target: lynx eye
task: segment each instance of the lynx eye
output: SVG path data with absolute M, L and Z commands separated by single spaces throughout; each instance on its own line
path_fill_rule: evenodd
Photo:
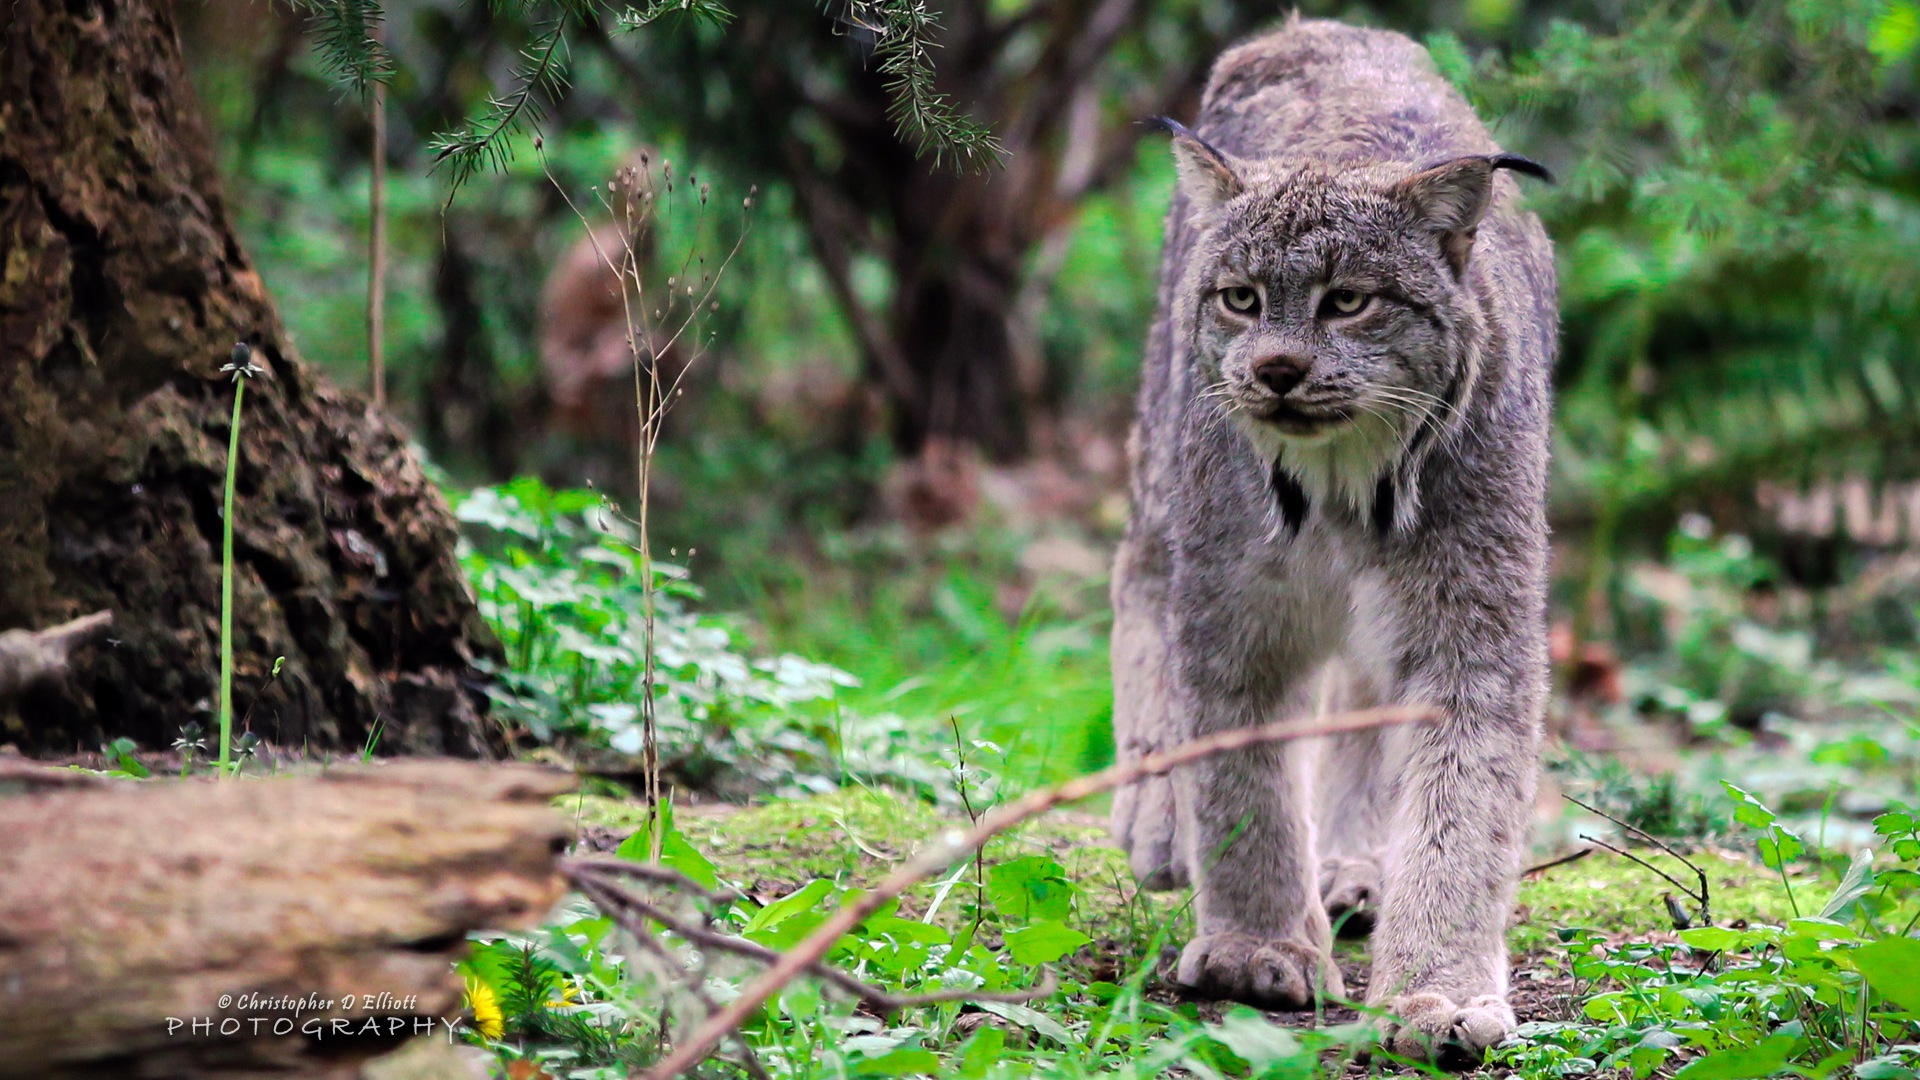
M 1251 316 L 1257 314 L 1260 308 L 1260 298 L 1256 289 L 1248 286 L 1234 286 L 1220 290 L 1221 303 L 1229 313 L 1240 316 Z
M 1323 306 L 1323 313 L 1341 316 L 1353 316 L 1366 308 L 1371 298 L 1368 294 L 1349 289 L 1336 289 L 1327 293 Z

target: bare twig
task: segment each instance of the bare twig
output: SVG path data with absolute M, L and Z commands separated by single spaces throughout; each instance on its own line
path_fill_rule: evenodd
M 62 671 L 68 666 L 73 648 L 106 634 L 114 619 L 110 612 L 103 611 L 75 619 L 63 624 L 37 631 L 19 629 L 0 632 L 0 701 L 34 682 Z
M 1669 881 L 1700 905 L 1700 920 L 1703 925 L 1712 925 L 1708 876 L 1704 870 L 1675 849 L 1646 831 L 1602 810 L 1562 792 L 1564 799 L 1615 824 L 1679 861 L 1696 875 L 1698 883 L 1698 892 L 1668 877 Z M 1648 865 L 1642 860 L 1634 859 L 1644 865 Z M 1601 845 L 1617 851 L 1609 845 Z
M 1582 834 L 1580 839 L 1623 857 L 1651 871 L 1696 901 L 1700 899 L 1687 885 L 1653 864 L 1619 847 L 1598 838 Z M 1706 905 L 1702 903 L 1702 925 L 1710 924 L 1710 920 L 1706 917 Z
M 659 961 L 665 974 L 681 966 L 681 960 L 657 940 L 642 920 L 635 917 L 633 909 L 624 904 L 617 891 L 589 877 L 570 876 L 570 880 L 591 902 L 614 918 L 636 943 Z M 772 1080 L 747 1041 L 736 1037 L 734 1041 L 740 1049 L 742 1065 L 755 1080 Z M 699 979 L 688 979 L 682 984 L 692 998 L 711 1016 L 719 1007 Z
M 783 954 L 754 942 L 683 921 L 631 889 L 590 873 L 568 874 L 570 880 L 598 906 L 614 916 L 631 934 L 644 932 L 644 920 L 651 920 L 696 947 L 723 952 L 768 964 L 778 963 Z M 820 960 L 808 967 L 808 972 L 858 999 L 877 1015 L 888 1016 L 908 1008 L 953 1001 L 980 1001 L 1022 1003 L 1050 996 L 1057 988 L 1057 979 L 1046 970 L 1040 983 L 1024 990 L 1002 991 L 960 988 L 915 995 L 895 995 L 863 981 Z
M 633 362 L 634 406 L 637 425 L 634 455 L 638 517 L 626 519 L 636 528 L 641 581 L 642 670 L 638 696 L 642 738 L 643 795 L 649 810 L 648 826 L 653 840 L 652 860 L 657 861 L 665 831 L 656 824 L 663 812 L 655 709 L 657 596 L 650 527 L 652 466 L 666 413 L 681 391 L 680 384 L 703 351 L 697 331 L 691 334 L 691 354 L 670 384 L 663 385 L 659 365 L 717 304 L 713 294 L 745 241 L 754 188 L 742 203 L 742 229 L 719 266 L 695 283 L 686 280 L 696 249 L 690 244 L 677 274 L 668 278 L 651 310 L 643 264 L 643 235 L 652 228 L 660 206 L 648 156 L 642 153 L 639 165 L 622 168 L 607 188 L 619 203 L 601 202 L 620 229 L 620 250 L 611 254 L 603 248 L 587 218 L 552 172 L 540 140 L 534 146 L 549 181 L 581 223 L 589 226 L 587 238 L 598 258 L 619 281 L 627 349 Z M 710 189 L 687 176 L 681 185 L 696 202 L 696 213 L 704 215 Z M 668 196 L 676 190 L 670 162 L 661 162 Z
M 716 891 L 708 889 L 679 871 L 657 864 L 648 864 L 620 858 L 572 857 L 561 861 L 558 868 L 560 872 L 571 877 L 580 874 L 599 874 L 635 878 L 690 894 L 712 904 L 728 904 L 743 898 L 741 894 L 733 891 Z
M 1584 848 L 1573 852 L 1530 867 L 1523 871 L 1521 876 L 1525 877 L 1564 865 L 1579 861 L 1591 855 L 1595 848 Z
M 1431 720 L 1441 714 L 1426 707 L 1397 707 L 1353 712 L 1306 723 L 1291 722 L 1218 733 L 1028 795 L 988 813 L 969 830 L 952 832 L 926 845 L 874 888 L 849 902 L 746 988 L 721 1012 L 712 1017 L 645 1076 L 650 1080 L 668 1080 L 691 1069 L 776 993 L 819 961 L 838 940 L 885 904 L 1001 832 L 1063 804 L 1073 802 L 1215 755 L 1260 745 Z

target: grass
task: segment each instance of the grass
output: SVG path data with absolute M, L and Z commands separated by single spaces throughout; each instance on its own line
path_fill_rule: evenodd
M 822 541 L 808 557 L 729 584 L 751 616 L 719 619 L 692 578 L 675 567 L 662 616 L 663 748 L 670 763 L 707 762 L 671 773 L 679 806 L 657 835 L 644 804 L 609 783 L 562 801 L 590 848 L 645 859 L 656 843 L 665 865 L 742 895 L 721 903 L 662 893 L 678 917 L 776 949 L 787 948 L 913 852 L 1013 794 L 1104 764 L 1110 706 L 1100 583 L 1026 580 L 1009 532 L 923 543 L 878 531 Z M 1918 1080 L 1909 930 L 1920 907 L 1920 840 L 1899 807 L 1913 800 L 1920 731 L 1840 709 L 1837 719 L 1751 735 L 1715 726 L 1704 750 L 1678 750 L 1671 775 L 1649 779 L 1603 757 L 1569 757 L 1557 782 L 1621 819 L 1670 838 L 1709 879 L 1714 925 L 1670 882 L 1624 858 L 1600 852 L 1525 880 L 1510 935 L 1520 1033 L 1490 1054 L 1489 1066 L 1526 1080 L 1600 1073 L 1726 1080 L 1784 1074 Z M 1179 999 L 1161 973 L 1166 955 L 1191 933 L 1187 894 L 1141 894 L 1092 806 L 1029 823 L 864 921 L 827 958 L 889 995 L 958 988 L 997 993 L 1039 988 L 1052 969 L 1059 987 L 1033 1002 L 949 1001 L 882 1018 L 805 979 L 778 995 L 702 1075 L 742 1075 L 741 1044 L 778 1079 L 899 1075 L 1309 1077 L 1351 1069 L 1370 1037 L 1366 1013 L 1277 1014 Z M 642 687 L 631 614 L 640 570 L 625 539 L 594 524 L 597 499 L 518 485 L 464 497 L 458 512 L 476 532 L 463 557 L 516 666 L 503 675 L 500 715 L 528 740 L 572 761 L 619 761 L 622 709 Z M 685 1018 L 733 995 L 757 970 L 659 931 L 632 940 L 605 913 L 574 899 L 537 935 L 482 941 L 464 973 L 501 1014 L 498 1034 L 475 1038 L 501 1058 L 557 1076 L 622 1076 L 656 1061 Z M 1629 845 L 1607 822 L 1569 810 L 1540 834 L 1557 848 L 1586 833 Z M 1337 951 L 1350 980 L 1368 967 L 1364 942 Z M 1629 846 L 1685 883 L 1694 879 L 1669 855 Z M 1651 734 L 1664 716 L 1655 684 L 1651 717 L 1632 720 Z M 1658 683 L 1669 667 L 1638 669 L 1634 685 Z M 1373 1057 L 1372 1072 L 1425 1067 Z
M 1898 933 L 1920 910 L 1912 882 L 1920 851 L 1910 820 L 1894 813 L 1880 822 L 1889 851 L 1869 878 L 1861 863 L 1810 853 L 1782 876 L 1751 849 L 1723 846 L 1687 854 L 1709 876 L 1719 927 L 1675 930 L 1664 881 L 1628 860 L 1600 853 L 1524 880 L 1511 933 L 1522 1033 L 1493 1053 L 1495 1066 L 1527 1080 L 1618 1070 L 1634 1076 L 1830 1076 L 1845 1068 L 1864 1078 L 1910 1077 L 1916 1031 L 1907 1002 L 1920 967 L 1900 967 L 1920 942 Z M 775 1076 L 1149 1076 L 1173 1067 L 1195 1076 L 1310 1076 L 1351 1061 L 1366 1039 L 1350 1011 L 1334 1011 L 1315 1027 L 1312 1015 L 1278 1015 L 1177 999 L 1159 975 L 1160 952 L 1190 933 L 1184 894 L 1140 894 L 1096 816 L 1069 812 L 1033 822 L 989 845 L 978 866 L 965 864 L 908 895 L 885 923 L 866 926 L 836 951 L 836 963 L 891 988 L 942 986 L 953 978 L 943 946 L 995 964 L 1009 985 L 1031 985 L 1035 973 L 1009 955 L 1023 932 L 1007 901 L 1042 875 L 1058 889 L 1056 915 L 1078 944 L 1058 957 L 1060 992 L 1019 1008 L 942 1005 L 909 1011 L 883 1024 L 813 988 L 792 988 L 746 1037 Z M 676 829 L 718 881 L 753 898 L 715 922 L 776 946 L 789 944 L 847 895 L 871 886 L 911 850 L 965 821 L 882 789 L 849 788 L 812 797 L 753 805 L 681 808 Z M 645 822 L 645 809 L 631 800 L 601 795 L 558 800 L 594 846 L 609 847 Z M 496 1051 L 540 1059 L 541 1049 L 510 1016 Z M 571 911 L 548 933 L 610 941 L 590 915 Z M 1348 972 L 1365 971 L 1365 944 L 1343 943 L 1336 955 Z M 708 971 L 725 986 L 751 973 Z M 1374 1073 L 1399 1068 L 1375 1057 Z M 919 944 L 901 945 L 905 926 Z
M 923 547 L 889 533 L 857 537 L 807 563 L 763 567 L 757 579 L 735 581 L 756 623 L 776 648 L 832 664 L 858 680 L 836 699 L 849 712 L 870 715 L 893 713 L 925 721 L 957 721 L 966 738 L 992 744 L 981 751 L 1008 782 L 1022 786 L 1055 783 L 1111 763 L 1111 688 L 1107 652 L 1108 619 L 1104 582 L 1045 576 L 1023 588 L 1008 586 L 1026 579 L 1016 562 L 1018 540 L 985 529 L 978 535 Z

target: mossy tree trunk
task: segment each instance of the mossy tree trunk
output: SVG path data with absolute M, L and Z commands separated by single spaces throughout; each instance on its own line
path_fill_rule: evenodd
M 236 516 L 236 705 L 261 737 L 290 748 L 358 748 L 378 721 L 384 750 L 478 754 L 487 744 L 472 661 L 492 647 L 453 555 L 454 529 L 443 500 L 411 456 L 402 432 L 358 398 L 334 389 L 301 363 L 230 223 L 165 0 L 11 0 L 0 9 L 0 629 L 44 626 L 99 609 L 114 612 L 113 638 L 81 651 L 65 674 L 0 704 L 0 739 L 36 753 L 67 753 L 124 734 L 151 748 L 168 745 L 187 720 L 209 721 L 217 692 L 221 503 L 233 386 L 219 371 L 236 340 L 250 341 L 268 376 L 250 384 L 243 424 Z M 275 658 L 285 656 L 283 672 L 268 684 Z

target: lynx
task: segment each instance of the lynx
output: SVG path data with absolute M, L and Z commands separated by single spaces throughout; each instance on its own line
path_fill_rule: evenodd
M 1398 1053 L 1478 1052 L 1513 1031 L 1504 932 L 1529 824 L 1547 679 L 1545 481 L 1557 320 L 1551 246 L 1537 219 L 1519 209 L 1514 172 L 1546 176 L 1541 166 L 1502 151 L 1416 43 L 1393 33 L 1298 19 L 1219 58 L 1193 132 L 1171 123 L 1178 178 L 1132 446 L 1133 514 L 1114 571 L 1115 740 L 1123 760 L 1212 732 L 1367 704 L 1427 703 L 1443 713 L 1438 722 L 1216 757 L 1121 791 L 1114 808 L 1114 833 L 1148 887 L 1195 886 L 1196 935 L 1180 954 L 1175 980 L 1191 992 L 1283 1009 L 1346 992 L 1330 954 L 1332 919 L 1372 925 L 1367 1000 L 1393 1015 L 1385 1040 Z

